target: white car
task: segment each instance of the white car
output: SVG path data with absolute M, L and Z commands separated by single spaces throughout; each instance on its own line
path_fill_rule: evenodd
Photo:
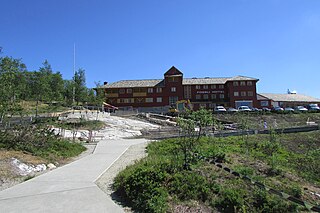
M 226 109 L 222 106 L 217 106 L 214 108 L 214 112 L 217 113 L 221 113 L 226 112 Z
M 294 112 L 294 109 L 290 107 L 285 107 L 284 110 L 286 112 Z
M 295 111 L 300 112 L 306 112 L 309 110 L 303 106 L 297 106 L 296 108 L 295 106 Z
M 248 112 L 253 111 L 247 106 L 239 106 L 238 109 L 239 112 Z
M 238 110 L 234 108 L 228 108 L 227 112 L 231 113 L 235 113 L 239 111 Z

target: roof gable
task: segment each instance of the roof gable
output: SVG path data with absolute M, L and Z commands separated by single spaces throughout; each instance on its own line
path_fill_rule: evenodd
M 173 66 L 163 75 L 166 76 L 178 75 L 182 75 L 184 74 L 175 67 Z

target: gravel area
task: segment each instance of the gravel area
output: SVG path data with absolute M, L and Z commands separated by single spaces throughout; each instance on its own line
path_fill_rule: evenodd
M 144 143 L 136 145 L 132 145 L 112 166 L 108 168 L 106 172 L 100 176 L 96 183 L 100 189 L 106 193 L 108 195 L 112 197 L 112 195 L 113 191 L 111 187 L 113 183 L 114 178 L 116 177 L 119 172 L 123 170 L 128 166 L 135 163 L 138 160 L 144 158 L 147 154 L 145 150 L 148 143 L 149 142 L 145 143 Z M 132 212 L 130 208 L 126 207 L 123 207 L 124 211 L 127 212 Z M 120 203 L 117 204 L 121 205 Z

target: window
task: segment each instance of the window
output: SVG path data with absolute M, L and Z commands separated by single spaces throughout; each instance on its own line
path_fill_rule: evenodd
M 148 93 L 153 93 L 153 88 L 148 88 Z
M 239 92 L 234 92 L 234 96 L 239 96 Z
M 217 98 L 216 94 L 212 94 L 211 97 L 211 99 L 216 99 Z
M 219 97 L 220 99 L 224 99 L 224 94 L 220 94 Z
M 178 97 L 176 96 L 170 96 L 169 99 L 169 105 L 176 104 L 177 100 L 178 102 Z
M 197 100 L 200 100 L 201 99 L 201 95 L 199 94 L 197 94 L 196 97 Z
M 234 81 L 233 84 L 233 86 L 239 86 L 239 83 L 236 81 Z
M 240 84 L 240 86 L 245 86 L 246 84 L 246 82 L 245 81 L 241 81 Z
M 252 86 L 252 84 L 253 86 L 252 81 L 247 81 L 247 86 Z
M 157 86 L 156 91 L 157 93 L 161 93 L 162 92 L 162 88 L 158 87 Z
M 203 97 L 203 99 L 208 99 L 208 94 L 204 94 Z
M 135 93 L 143 93 L 147 92 L 147 89 L 145 88 L 134 88 L 133 91 Z
M 260 101 L 260 105 L 263 107 L 267 107 L 269 105 L 268 101 Z
M 168 80 L 170 82 L 177 82 L 178 80 L 178 78 L 173 77 L 169 77 Z
M 246 92 L 245 91 L 241 91 L 241 96 L 246 96 Z
M 203 85 L 203 89 L 208 89 L 208 85 Z
M 176 87 L 171 87 L 171 92 L 176 92 Z
M 253 96 L 253 91 L 248 91 L 248 96 Z
M 156 103 L 161 103 L 162 101 L 162 97 L 157 97 L 156 101 L 158 102 Z
M 132 93 L 132 89 L 127 89 L 127 93 L 130 94 Z
M 219 89 L 223 89 L 224 87 L 224 85 L 219 85 Z
M 124 102 L 127 103 L 133 103 L 135 101 L 133 99 L 129 98 L 128 99 L 124 99 Z
M 125 89 L 119 89 L 119 94 L 124 94 L 125 93 Z
M 201 86 L 200 85 L 196 85 L 196 89 L 201 89 Z
M 211 85 L 211 89 L 216 89 L 216 85 Z
M 153 98 L 146 98 L 146 103 L 152 103 L 153 102 Z
M 136 102 L 139 103 L 144 103 L 144 98 L 136 98 Z

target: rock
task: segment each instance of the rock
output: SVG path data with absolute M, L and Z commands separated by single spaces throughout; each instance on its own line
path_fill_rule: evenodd
M 47 168 L 45 164 L 38 164 L 40 165 L 36 165 L 36 167 L 34 169 L 35 172 L 38 172 L 45 171 Z
M 56 167 L 53 163 L 49 163 L 47 166 L 49 170 L 50 169 L 51 170 L 56 168 Z

